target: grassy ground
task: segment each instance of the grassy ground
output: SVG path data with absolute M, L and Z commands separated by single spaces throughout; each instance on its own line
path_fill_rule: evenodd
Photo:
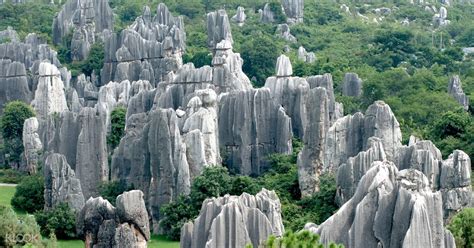
M 154 235 L 148 244 L 148 247 L 153 248 L 179 248 L 179 242 L 169 240 L 162 236 Z M 0 205 L 11 206 L 10 201 L 13 196 L 15 192 L 15 187 L 7 186 L 0 186 Z M 58 240 L 58 248 L 83 248 L 85 243 L 81 240 Z M 19 213 L 22 214 L 24 213 Z

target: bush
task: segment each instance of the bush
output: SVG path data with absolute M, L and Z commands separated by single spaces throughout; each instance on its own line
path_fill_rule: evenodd
M 35 247 L 42 247 L 40 229 L 35 220 L 33 216 L 29 215 L 18 217 L 13 210 L 9 207 L 4 206 L 0 206 L 0 247 L 17 247 L 29 244 Z
M 194 219 L 198 214 L 199 210 L 195 209 L 192 203 L 190 198 L 186 196 L 179 196 L 177 200 L 165 205 L 160 209 L 160 213 L 163 217 L 161 218 L 160 225 L 163 230 L 165 235 L 169 238 L 173 240 L 179 240 L 182 226 L 187 222 Z
M 203 201 L 210 197 L 216 197 L 221 196 L 229 192 L 231 188 L 231 178 L 229 175 L 227 168 L 219 166 L 209 166 L 204 169 L 200 176 L 197 176 L 192 183 L 190 196 L 195 209 L 200 209 Z
M 111 181 L 109 182 L 103 182 L 99 187 L 99 192 L 102 197 L 107 200 L 113 205 L 115 206 L 116 198 L 119 195 L 126 191 L 129 191 L 134 189 L 133 185 L 128 186 L 125 182 L 121 181 Z
M 100 75 L 100 70 L 102 69 L 104 62 L 104 44 L 101 42 L 97 42 L 92 45 L 88 56 L 87 59 L 81 62 L 81 69 L 84 74 L 88 76 L 89 76 L 94 72 L 98 75 Z
M 0 183 L 5 183 L 18 184 L 25 176 L 26 175 L 20 172 L 12 169 L 0 169 Z
M 326 247 L 320 243 L 320 237 L 316 234 L 311 233 L 310 231 L 305 230 L 295 233 L 291 231 L 286 231 L 282 238 L 277 238 L 274 236 L 270 236 L 267 241 L 265 247 L 269 248 L 290 247 L 315 247 L 313 248 Z M 343 248 L 343 245 L 336 245 L 331 243 L 328 248 Z
M 24 178 L 21 182 L 17 185 L 15 193 L 11 200 L 11 204 L 15 210 L 25 211 L 28 213 L 33 213 L 36 211 L 43 209 L 44 204 L 44 200 L 43 196 L 44 192 L 44 180 L 42 176 L 37 175 L 33 175 Z
M 455 239 L 456 245 L 458 247 L 474 247 L 474 208 L 466 208 L 454 216 L 451 220 L 447 228 L 451 231 Z
M 21 154 L 24 150 L 22 142 L 23 125 L 25 120 L 31 117 L 35 116 L 34 110 L 27 104 L 23 102 L 19 101 L 12 101 L 7 103 L 4 109 L 4 113 L 1 119 L 0 124 L 0 130 L 5 142 L 5 146 L 7 157 L 6 161 L 9 165 L 13 165 L 18 164 L 21 160 Z
M 53 233 L 55 237 L 61 239 L 71 239 L 76 238 L 75 215 L 74 211 L 69 207 L 67 203 L 61 203 L 53 209 L 49 211 L 39 211 L 35 213 L 36 219 L 41 228 L 41 234 L 44 236 L 51 236 Z
M 124 136 L 125 132 L 126 116 L 126 112 L 127 110 L 123 107 L 122 106 L 115 108 L 111 113 L 111 131 L 109 135 L 107 137 L 107 142 L 113 150 L 114 149 L 119 145 L 121 138 Z

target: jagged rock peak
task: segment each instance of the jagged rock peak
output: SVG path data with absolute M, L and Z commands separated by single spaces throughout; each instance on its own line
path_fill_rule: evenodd
M 24 155 L 26 166 L 24 169 L 26 171 L 30 174 L 35 174 L 37 171 L 41 153 L 42 153 L 43 146 L 39 137 L 38 131 L 39 127 L 39 123 L 36 117 L 32 117 L 24 121 L 23 127 L 23 131 L 22 138 L 24 150 Z
M 298 48 L 297 55 L 299 60 L 309 63 L 312 63 L 316 61 L 316 54 L 315 56 L 314 52 L 309 52 L 309 54 L 303 46 L 301 46 Z
M 207 13 L 207 29 L 208 39 L 207 46 L 212 50 L 216 49 L 218 43 L 224 40 L 228 41 L 232 46 L 233 42 L 229 20 L 226 12 L 223 8 L 219 10 L 214 12 Z
M 441 192 L 431 192 L 428 180 L 422 172 L 412 169 L 398 171 L 394 163 L 376 161 L 361 179 L 352 198 L 348 201 L 332 216 L 319 226 L 308 224 L 304 227 L 320 235 L 322 243 L 327 245 L 331 242 L 340 243 L 347 247 L 456 247 L 451 235 L 443 225 Z
M 234 196 L 226 195 L 222 197 L 208 199 L 203 202 L 199 216 L 192 222 L 187 223 L 182 227 L 181 234 L 181 248 L 211 247 L 220 248 L 243 247 L 250 243 L 254 247 L 258 247 L 264 243 L 271 234 L 278 237 L 283 236 L 284 230 L 281 215 L 281 205 L 278 197 L 275 192 L 263 189 L 254 196 L 244 193 L 239 196 Z
M 346 73 L 343 82 L 342 90 L 342 94 L 346 96 L 358 97 L 361 96 L 362 92 L 362 81 L 356 73 Z
M 260 21 L 264 23 L 272 23 L 275 21 L 274 18 L 274 14 L 272 11 L 269 3 L 266 3 L 264 6 L 263 10 L 259 10 L 260 16 Z
M 278 24 L 276 31 L 276 36 L 281 38 L 287 41 L 294 43 L 298 42 L 297 41 L 296 37 L 293 36 L 290 32 L 290 28 L 288 24 Z
M 143 197 L 144 193 L 138 190 L 133 191 L 125 192 L 117 197 L 116 202 L 117 207 L 112 206 L 109 202 L 101 197 L 95 198 L 89 198 L 82 209 L 77 218 L 76 227 L 79 235 L 85 242 L 85 247 L 110 247 L 114 248 L 125 247 L 147 248 L 147 242 L 150 238 L 150 231 L 148 227 L 148 216 Z
M 293 75 L 293 71 L 291 62 L 289 58 L 285 55 L 280 55 L 277 60 L 276 67 L 276 76 L 279 77 L 288 77 Z
M 303 18 L 304 0 L 282 0 L 282 6 L 287 17 L 289 23 L 299 23 L 303 22 Z
M 240 26 L 243 26 L 245 22 L 246 18 L 245 9 L 243 7 L 239 6 L 236 13 L 231 19 L 235 22 Z
M 33 106 L 36 112 L 39 119 L 45 119 L 49 114 L 56 113 L 60 113 L 68 110 L 65 93 L 63 81 L 61 80 L 61 76 L 60 72 L 56 66 L 47 62 L 42 62 L 39 66 L 39 78 L 37 88 L 35 92 L 35 96 L 32 102 L 32 106 Z
M 80 182 L 76 176 L 74 171 L 68 164 L 64 155 L 56 153 L 52 153 L 46 158 L 44 170 L 45 186 L 44 194 L 45 204 L 45 210 L 50 210 L 52 209 L 61 203 L 67 203 L 71 209 L 73 209 L 76 213 L 80 211 L 84 205 L 84 198 Z
M 458 103 L 467 111 L 469 108 L 469 99 L 467 95 L 463 92 L 462 85 L 461 81 L 458 75 L 453 75 L 449 80 L 448 89 L 448 93 L 454 98 L 455 98 Z

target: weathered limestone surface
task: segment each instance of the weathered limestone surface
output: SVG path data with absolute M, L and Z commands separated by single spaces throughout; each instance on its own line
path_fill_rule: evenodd
M 449 81 L 448 88 L 448 92 L 452 97 L 456 99 L 457 102 L 467 111 L 469 108 L 469 99 L 463 91 L 461 81 L 458 75 L 454 75 L 456 76 L 451 77 Z
M 84 238 L 86 247 L 115 247 L 119 248 L 124 247 L 132 247 L 143 248 L 147 247 L 147 242 L 150 238 L 150 232 L 148 219 L 148 215 L 143 198 L 143 192 L 134 189 L 133 191 L 125 192 L 117 197 L 116 202 L 116 207 L 112 206 L 109 202 L 101 197 L 95 198 L 91 198 L 86 202 L 84 207 L 78 215 L 76 226 L 80 237 Z
M 186 223 L 183 227 L 181 233 L 182 238 L 180 242 L 182 248 L 207 247 L 223 248 L 228 247 L 243 247 L 250 243 L 255 247 L 257 247 L 267 240 L 270 235 L 274 235 L 278 237 L 282 236 L 284 232 L 281 215 L 281 205 L 278 197 L 275 192 L 264 189 L 254 196 L 244 193 L 239 196 L 233 196 L 227 195 L 223 197 L 208 199 L 204 201 L 199 215 L 193 222 Z
M 362 81 L 358 76 L 356 73 L 346 73 L 343 82 L 342 90 L 342 94 L 346 96 L 358 97 L 361 96 L 362 92 Z
M 44 167 L 45 189 L 44 193 L 45 205 L 45 210 L 51 210 L 61 203 L 67 203 L 71 209 L 72 209 L 76 212 L 82 211 L 81 210 L 84 205 L 84 197 L 82 191 L 81 184 L 74 171 L 68 164 L 64 155 L 56 153 L 52 153 L 46 158 Z
M 274 18 L 274 14 L 272 11 L 269 3 L 266 3 L 264 6 L 263 10 L 259 10 L 260 16 L 260 21 L 264 23 L 272 23 L 275 21 Z
M 207 43 L 208 47 L 212 50 L 217 48 L 217 46 L 221 41 L 226 40 L 232 44 L 233 42 L 230 24 L 229 19 L 225 10 L 222 9 L 217 11 L 208 13 L 207 16 L 207 32 L 208 38 Z
M 297 40 L 290 32 L 290 28 L 288 24 L 278 24 L 276 31 L 276 36 L 281 38 L 285 40 L 293 43 L 297 42 Z
M 279 106 L 273 101 L 270 90 L 266 88 L 243 91 L 238 91 L 220 95 L 219 100 L 219 136 L 221 151 L 226 152 L 223 156 L 226 160 L 226 164 L 233 170 L 239 173 L 247 175 L 258 175 L 265 170 L 268 165 L 265 158 L 272 153 L 290 153 L 292 136 L 291 127 L 291 120 L 285 112 L 283 108 Z
M 330 242 L 342 243 L 347 247 L 450 247 L 455 246 L 447 229 L 443 227 L 442 206 L 442 197 L 440 191 L 432 192 L 427 178 L 422 172 L 412 169 L 398 171 L 394 163 L 376 161 L 361 179 L 353 197 L 348 201 L 332 216 L 319 226 L 309 224 L 305 226 L 321 236 L 321 241 L 326 244 Z
M 303 22 L 303 18 L 304 0 L 282 0 L 282 6 L 284 10 L 285 15 L 287 16 L 289 24 L 290 23 L 301 23 Z
M 182 60 L 181 56 L 185 49 L 186 35 L 184 31 L 184 25 L 182 17 L 173 17 L 164 3 L 160 3 L 157 8 L 156 15 L 152 17 L 150 9 L 145 5 L 142 16 L 138 17 L 133 24 L 119 33 L 110 34 L 105 36 L 105 51 L 104 66 L 101 72 L 101 84 L 105 84 L 111 81 L 120 82 L 127 80 L 132 81 L 147 80 L 154 86 L 165 79 L 169 72 L 176 72 L 182 65 Z
M 34 108 L 39 119 L 45 119 L 49 114 L 56 113 L 60 113 L 68 110 L 64 88 L 64 85 L 61 79 L 61 75 L 59 71 L 56 66 L 47 62 L 42 62 L 39 66 L 39 78 L 37 88 L 35 92 L 35 96 L 31 104 Z
M 24 150 L 24 155 L 26 166 L 24 169 L 26 171 L 30 174 L 36 174 L 38 167 L 38 162 L 39 162 L 43 147 L 42 143 L 39 137 L 38 131 L 39 127 L 39 123 L 36 117 L 32 117 L 24 121 L 23 128 L 23 133 L 22 138 Z

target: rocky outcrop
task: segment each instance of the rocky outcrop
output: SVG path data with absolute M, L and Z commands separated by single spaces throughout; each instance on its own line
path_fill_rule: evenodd
M 303 22 L 303 18 L 304 0 L 282 0 L 282 6 L 286 15 L 288 19 L 287 21 L 290 23 L 301 23 Z
M 292 43 L 296 43 L 297 41 L 296 37 L 293 36 L 290 32 L 290 28 L 288 24 L 278 24 L 276 31 L 276 36 L 281 38 Z
M 236 13 L 232 18 L 231 17 L 232 21 L 236 22 L 238 26 L 243 26 L 245 22 L 246 18 L 245 9 L 243 7 L 239 6 L 237 9 Z
M 91 46 L 97 41 L 96 36 L 107 30 L 113 30 L 113 23 L 114 19 L 112 10 L 106 0 L 68 0 L 53 21 L 53 42 L 56 44 L 60 44 L 64 37 L 72 33 L 71 48 L 71 56 L 73 60 L 82 60 L 88 57 Z
M 212 50 L 216 49 L 218 44 L 222 41 L 225 40 L 232 44 L 233 42 L 229 20 L 227 14 L 225 10 L 222 9 L 217 11 L 213 12 L 207 14 L 207 32 L 208 38 L 207 43 L 208 47 Z
M 371 167 L 361 179 L 353 197 L 348 201 L 332 216 L 318 227 L 308 223 L 305 227 L 320 235 L 322 243 L 327 245 L 331 242 L 342 243 L 346 247 L 454 247 L 455 245 L 448 230 L 444 228 L 442 214 L 442 199 L 440 191 L 432 192 L 427 178 L 422 172 L 412 169 L 398 171 L 394 163 L 377 161 L 373 163 Z M 445 244 L 446 240 L 452 243 Z
M 435 27 L 440 27 L 445 26 L 450 24 L 450 20 L 446 19 L 448 18 L 448 12 L 446 8 L 447 7 L 442 6 L 441 8 L 440 6 L 439 12 L 434 14 L 433 19 L 433 23 Z
M 53 153 L 46 158 L 44 168 L 45 188 L 44 192 L 45 206 L 44 205 L 45 210 L 50 210 L 62 203 L 67 203 L 71 209 L 73 209 L 76 213 L 80 211 L 84 205 L 84 197 L 82 191 L 81 184 L 74 171 L 68 164 L 64 155 Z
M 219 100 L 219 136 L 221 151 L 224 151 L 223 159 L 230 169 L 238 173 L 246 175 L 258 175 L 263 172 L 268 165 L 265 158 L 272 153 L 290 153 L 292 136 L 290 119 L 281 106 L 279 106 L 273 101 L 270 90 L 266 88 L 243 91 L 238 91 L 220 95 Z
M 32 104 L 39 119 L 45 119 L 49 114 L 56 113 L 60 113 L 68 110 L 64 88 L 64 85 L 61 79 L 61 75 L 57 67 L 47 62 L 42 62 L 39 66 L 39 78 L 37 88 L 35 92 L 35 96 L 32 102 Z
M 0 43 L 11 42 L 20 42 L 20 39 L 17 33 L 13 28 L 9 26 L 6 30 L 4 30 L 0 31 Z
M 342 90 L 342 94 L 346 96 L 359 97 L 361 96 L 362 92 L 362 81 L 358 76 L 356 73 L 346 73 L 343 81 Z
M 469 108 L 469 99 L 463 91 L 461 81 L 458 75 L 455 75 L 450 78 L 448 86 L 448 93 L 467 111 Z
M 223 197 L 208 199 L 203 202 L 199 216 L 192 222 L 187 223 L 182 227 L 180 244 L 182 248 L 207 247 L 244 247 L 250 243 L 254 248 L 260 246 L 271 235 L 279 237 L 283 235 L 284 231 L 281 215 L 281 205 L 278 197 L 275 192 L 263 189 L 254 196 L 244 193 L 239 196 L 233 196 L 227 195 Z
M 274 14 L 272 11 L 269 3 L 266 3 L 264 6 L 263 10 L 259 10 L 260 16 L 260 21 L 263 23 L 272 23 L 276 20 L 274 18 Z
M 76 225 L 79 235 L 85 242 L 85 247 L 135 247 L 140 248 L 147 247 L 147 242 L 150 238 L 150 233 L 147 210 L 146 210 L 142 192 L 138 190 L 125 192 L 117 197 L 116 202 L 116 207 L 112 206 L 109 202 L 101 197 L 95 198 L 91 198 L 86 202 L 84 207 L 78 216 Z
M 105 36 L 105 51 L 104 66 L 101 72 L 101 84 L 105 84 L 111 81 L 120 82 L 127 80 L 131 82 L 141 80 L 148 80 L 154 87 L 161 81 L 165 80 L 169 72 L 176 72 L 182 65 L 182 60 L 181 56 L 185 49 L 186 35 L 184 31 L 184 25 L 182 17 L 173 17 L 164 3 L 160 3 L 157 8 L 156 14 L 153 18 L 150 10 L 146 5 L 143 10 L 143 14 L 136 19 L 134 23 L 119 33 L 115 33 Z
M 39 125 L 38 121 L 36 117 L 32 117 L 24 121 L 23 127 L 23 131 L 22 138 L 24 150 L 24 155 L 26 166 L 24 169 L 30 174 L 36 174 L 38 167 L 38 162 L 40 161 L 40 157 L 42 152 L 43 146 L 39 137 L 38 131 Z
M 355 156 L 360 152 L 368 148 L 369 138 L 374 136 L 381 139 L 388 160 L 393 160 L 397 149 L 401 146 L 401 133 L 399 124 L 388 105 L 381 101 L 377 101 L 368 108 L 365 116 L 361 113 L 357 113 L 353 115 L 349 115 L 339 119 L 329 128 L 324 146 L 324 170 L 336 171 L 341 164 L 346 162 L 349 157 Z
M 335 99 L 332 75 L 328 73 L 321 75 L 311 76 L 307 78 L 307 82 L 309 83 L 311 89 L 318 87 L 320 87 L 325 88 L 329 98 L 329 114 L 330 122 L 331 124 L 335 122 L 339 118 L 343 117 L 343 108 L 342 104 L 335 101 Z
M 297 53 L 298 59 L 307 63 L 312 63 L 316 61 L 316 56 L 313 52 L 309 52 L 309 54 L 304 47 L 300 46 L 298 49 Z
M 279 55 L 281 56 L 277 59 L 276 68 L 276 76 L 279 77 L 287 77 L 292 76 L 293 72 L 292 67 L 292 65 L 289 58 L 285 55 Z

